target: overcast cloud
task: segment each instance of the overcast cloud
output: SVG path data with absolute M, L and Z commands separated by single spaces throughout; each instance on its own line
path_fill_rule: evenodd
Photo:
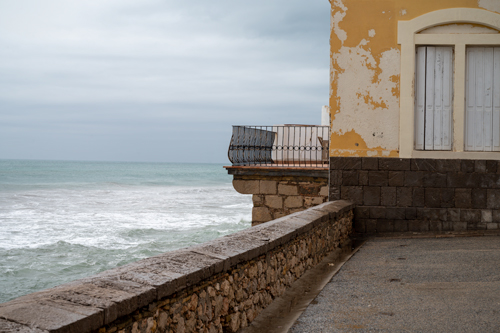
M 329 46 L 329 4 L 327 0 L 256 0 L 252 1 L 222 0 L 207 1 L 195 0 L 91 0 L 79 1 L 57 0 L 0 0 L 0 158 L 126 161 L 208 162 L 227 162 L 227 152 L 233 124 L 264 125 L 288 123 L 319 124 L 321 117 L 321 106 L 328 104 Z

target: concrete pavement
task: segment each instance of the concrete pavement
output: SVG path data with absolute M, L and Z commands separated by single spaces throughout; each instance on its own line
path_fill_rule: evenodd
M 293 333 L 304 332 L 500 332 L 500 236 L 484 236 L 478 237 L 433 238 L 404 239 L 400 238 L 376 238 L 368 240 L 345 264 L 304 311 L 289 331 Z

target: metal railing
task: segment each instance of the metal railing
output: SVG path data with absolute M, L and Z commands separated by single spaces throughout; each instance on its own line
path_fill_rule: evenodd
M 234 166 L 265 166 L 288 167 L 322 167 L 328 165 L 329 157 L 329 126 L 303 125 L 275 125 L 271 126 L 233 126 L 233 131 L 231 141 L 228 152 L 229 159 Z

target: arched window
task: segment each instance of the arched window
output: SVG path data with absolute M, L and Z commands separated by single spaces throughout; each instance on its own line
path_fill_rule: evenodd
M 485 10 L 465 8 L 455 8 L 435 11 L 418 17 L 412 20 L 398 22 L 398 42 L 401 46 L 400 147 L 400 157 L 459 158 L 459 155 L 467 154 L 469 158 L 497 158 L 500 150 L 500 15 Z

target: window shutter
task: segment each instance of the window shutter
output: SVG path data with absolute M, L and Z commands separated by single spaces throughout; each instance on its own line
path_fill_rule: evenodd
M 466 91 L 466 150 L 473 151 L 500 151 L 500 47 L 471 47 L 467 49 L 467 68 Z
M 417 47 L 416 64 L 416 74 L 415 72 L 416 80 L 415 107 L 415 149 L 420 150 L 424 150 L 425 107 L 425 94 L 426 52 L 426 47 Z
M 416 83 L 415 106 L 415 148 L 429 150 L 451 150 L 452 134 L 452 104 L 453 96 L 452 92 L 453 68 L 453 49 L 450 47 L 418 47 L 416 59 Z

